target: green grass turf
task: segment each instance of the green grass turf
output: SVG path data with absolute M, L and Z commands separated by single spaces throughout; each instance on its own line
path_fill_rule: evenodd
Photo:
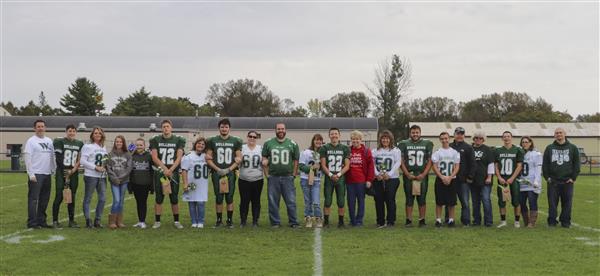
M 191 229 L 186 204 L 180 204 L 182 222 L 187 228 L 180 230 L 172 228 L 170 210 L 166 204 L 163 213 L 163 227 L 157 230 L 151 229 L 142 230 L 129 227 L 136 222 L 135 201 L 131 198 L 125 202 L 125 215 L 126 229 L 112 230 L 65 229 L 59 230 L 50 229 L 26 231 L 16 235 L 10 235 L 25 229 L 27 188 L 25 174 L 0 173 L 0 249 L 0 275 L 57 274 L 61 275 L 102 274 L 222 274 L 313 275 L 313 251 L 314 231 L 306 229 L 271 229 L 268 225 L 266 185 L 263 190 L 261 224 L 259 229 L 246 228 L 224 229 Z M 573 227 L 569 229 L 545 227 L 545 215 L 540 215 L 539 226 L 535 229 L 513 229 L 512 224 L 513 211 L 508 209 L 509 227 L 503 229 L 476 227 L 450 229 L 433 227 L 434 196 L 431 188 L 428 197 L 428 226 L 424 228 L 404 228 L 404 195 L 400 189 L 397 195 L 398 209 L 398 226 L 380 230 L 374 228 L 375 213 L 373 198 L 367 196 L 365 227 L 340 229 L 332 228 L 322 230 L 323 270 L 324 275 L 405 274 L 587 274 L 597 274 L 600 269 L 598 262 L 600 255 L 600 232 Z M 600 178 L 596 176 L 581 176 L 576 184 L 573 221 L 583 226 L 600 229 Z M 214 224 L 214 196 L 209 194 L 206 225 Z M 80 180 L 80 188 L 77 194 L 76 212 L 80 213 L 84 182 Z M 52 235 L 61 235 L 65 240 L 42 244 L 32 241 L 48 239 Z M 297 187 L 298 213 L 301 218 L 303 205 L 301 189 Z M 547 202 L 544 190 L 539 200 L 540 210 L 547 213 Z M 7 236 L 27 236 L 18 244 L 6 243 Z M 153 198 L 151 194 L 147 222 L 153 223 Z M 235 222 L 239 222 L 238 211 L 239 194 L 236 190 Z M 494 220 L 498 222 L 497 199 L 493 196 Z M 111 201 L 111 194 L 108 190 L 104 221 Z M 283 223 L 288 219 L 282 202 L 281 214 Z M 66 204 L 61 207 L 61 220 L 66 217 Z M 337 223 L 337 211 L 332 212 L 332 223 Z M 53 191 L 47 213 L 50 217 Z M 83 225 L 83 216 L 76 219 Z

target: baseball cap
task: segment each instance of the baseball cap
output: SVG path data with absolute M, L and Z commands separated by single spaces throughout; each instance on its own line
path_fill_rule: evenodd
M 456 133 L 465 134 L 465 129 L 462 127 L 457 127 L 454 132 L 456 135 Z

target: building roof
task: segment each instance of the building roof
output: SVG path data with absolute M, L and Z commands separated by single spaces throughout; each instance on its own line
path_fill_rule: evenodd
M 578 137 L 600 137 L 600 123 L 581 123 L 577 122 L 561 123 L 541 123 L 533 122 L 529 123 L 497 122 L 410 122 L 410 125 L 416 124 L 422 127 L 422 136 L 438 136 L 440 132 L 446 131 L 452 135 L 456 127 L 461 127 L 465 128 L 467 136 L 471 136 L 475 131 L 483 131 L 489 137 L 500 137 L 504 131 L 511 131 L 514 136 L 524 136 L 526 135 L 534 137 L 553 137 L 555 128 L 561 127 L 565 129 L 567 136 Z
M 0 106 L 0 116 L 11 116 L 11 115 L 4 107 Z
M 93 126 L 100 126 L 108 131 L 112 130 L 127 131 L 147 131 L 153 122 L 159 130 L 160 128 L 160 122 L 165 119 L 170 119 L 173 123 L 174 130 L 180 131 L 184 130 L 195 131 L 199 129 L 217 129 L 217 122 L 223 118 L 215 117 L 157 117 L 97 116 L 45 116 L 41 117 L 33 116 L 12 116 L 0 118 L 0 131 L 9 131 L 30 130 L 34 121 L 39 118 L 45 120 L 48 130 L 58 129 L 62 129 L 69 124 L 73 124 L 77 127 L 83 122 L 87 130 L 91 130 Z M 254 129 L 259 130 L 274 129 L 277 122 L 284 122 L 287 129 L 294 130 L 321 130 L 333 127 L 350 130 L 356 129 L 363 130 L 378 130 L 378 122 L 376 118 L 314 118 L 292 117 L 229 117 L 232 127 L 236 129 Z

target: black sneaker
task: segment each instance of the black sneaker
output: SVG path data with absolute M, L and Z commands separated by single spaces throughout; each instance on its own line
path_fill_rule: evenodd
M 427 225 L 426 224 L 425 219 L 419 219 L 419 227 L 423 227 Z
M 405 224 L 404 226 L 407 227 L 412 227 L 412 221 L 410 219 L 406 219 Z
M 68 227 L 71 228 L 80 228 L 80 226 L 73 220 L 74 221 L 69 221 Z
M 291 224 L 290 227 L 294 229 L 299 228 L 299 224 Z
M 227 228 L 231 229 L 234 228 L 232 221 L 227 221 L 226 224 Z
M 53 221 L 52 226 L 52 228 L 57 229 L 62 229 L 61 224 L 57 221 Z
M 92 223 L 90 219 L 86 219 L 86 228 L 90 228 L 89 229 L 93 228 L 93 227 Z
M 455 227 L 455 221 L 449 221 L 447 225 L 449 228 Z
M 103 228 L 103 225 L 101 224 L 99 219 L 96 219 L 94 222 L 94 228 Z
M 377 227 L 377 229 L 381 229 L 386 228 L 386 225 L 384 224 L 378 224 Z
M 388 222 L 387 225 L 387 227 L 394 227 L 395 225 L 396 224 L 392 222 Z
M 442 225 L 441 221 L 436 220 L 435 223 L 435 227 L 440 228 Z
M 218 228 L 223 226 L 223 223 L 221 221 L 217 221 L 213 227 L 214 228 Z
M 281 227 L 280 224 L 273 224 L 270 226 L 274 229 L 277 229 Z

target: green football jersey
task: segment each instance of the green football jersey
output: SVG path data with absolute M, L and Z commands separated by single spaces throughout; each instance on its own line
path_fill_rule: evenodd
M 320 148 L 319 153 L 321 158 L 325 158 L 327 167 L 331 173 L 337 173 L 341 171 L 344 166 L 345 160 L 350 158 L 350 149 L 347 145 L 339 144 L 339 143 L 335 146 L 330 143 L 328 143 Z
M 163 163 L 169 169 L 174 163 L 177 157 L 177 151 L 180 149 L 184 150 L 186 142 L 185 138 L 178 135 L 172 134 L 170 138 L 166 138 L 162 135 L 158 135 L 151 138 L 149 143 L 150 145 L 150 150 L 157 149 L 158 157 Z
M 223 139 L 220 135 L 218 135 L 208 139 L 207 144 L 207 149 L 212 150 L 212 155 L 214 164 L 218 167 L 222 169 L 230 167 L 235 161 L 235 151 L 241 151 L 243 141 L 239 137 L 233 136 L 228 136 L 227 139 Z
M 523 149 L 512 144 L 512 147 L 507 149 L 506 147 L 502 146 L 495 148 L 495 162 L 499 165 L 500 175 L 507 178 L 511 176 L 517 167 L 517 163 L 522 163 L 524 159 L 524 154 Z
M 299 160 L 299 147 L 293 140 L 286 138 L 281 142 L 276 138 L 268 139 L 263 146 L 262 152 L 262 156 L 268 158 L 269 164 L 269 174 L 275 176 L 288 176 L 293 174 L 294 162 Z
M 80 153 L 83 146 L 84 145 L 82 141 L 75 139 L 71 140 L 66 138 L 61 137 L 54 139 L 53 143 L 55 152 L 63 155 L 63 163 L 64 167 L 68 169 L 73 168 L 77 161 Z
M 403 158 L 406 162 L 407 170 L 413 174 L 413 175 L 422 173 L 431 157 L 433 148 L 433 143 L 429 140 L 424 139 L 420 139 L 414 143 L 411 139 L 407 139 L 400 143 L 399 147 L 402 152 Z

